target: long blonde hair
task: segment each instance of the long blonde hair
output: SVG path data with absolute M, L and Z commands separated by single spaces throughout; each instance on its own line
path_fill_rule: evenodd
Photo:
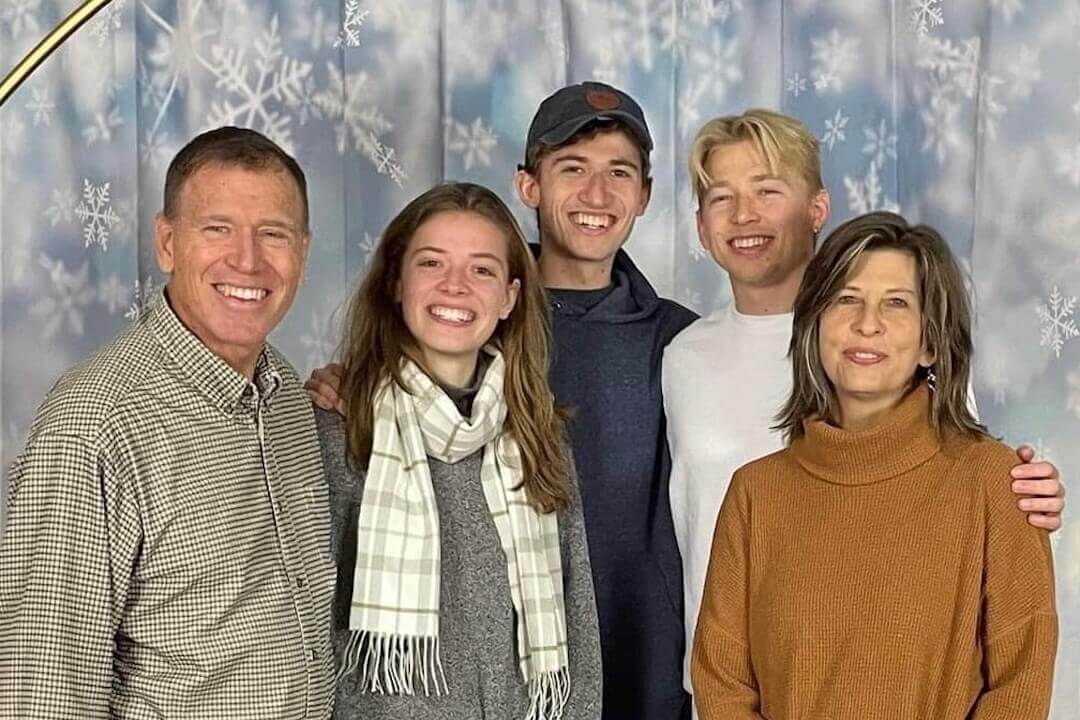
M 344 370 L 341 395 L 347 402 L 346 432 L 349 455 L 356 467 L 366 467 L 370 458 L 374 420 L 373 410 L 376 391 L 388 375 L 401 384 L 400 369 L 405 357 L 425 368 L 415 339 L 408 330 L 396 294 L 409 241 L 420 226 L 440 212 L 463 211 L 478 214 L 498 227 L 506 238 L 510 279 L 520 281 L 518 300 L 509 317 L 499 322 L 490 341 L 502 352 L 506 362 L 504 392 L 508 408 L 507 426 L 520 448 L 523 461 L 524 488 L 531 503 L 544 513 L 563 509 L 570 500 L 570 463 L 567 450 L 565 413 L 556 406 L 548 381 L 551 338 L 546 296 L 536 263 L 520 228 L 509 209 L 490 189 L 472 183 L 441 183 L 412 200 L 387 226 L 365 277 L 350 303 L 340 354 Z

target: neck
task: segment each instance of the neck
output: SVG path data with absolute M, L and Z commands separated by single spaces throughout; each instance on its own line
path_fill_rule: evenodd
M 731 282 L 735 306 L 738 311 L 745 315 L 774 315 L 792 312 L 803 274 L 801 270 L 777 284 L 766 286 L 756 286 L 738 282 L 733 278 Z
M 577 290 L 591 290 L 604 288 L 610 286 L 614 258 L 593 262 L 560 256 L 550 251 L 546 251 L 542 244 L 539 259 L 539 268 L 545 288 Z
M 838 402 L 839 416 L 838 421 L 839 427 L 846 430 L 862 430 L 873 426 L 903 401 L 905 395 L 901 394 L 900 396 L 872 401 L 862 401 L 856 398 L 849 398 L 837 397 Z
M 425 353 L 424 361 L 427 371 L 431 373 L 433 379 L 438 383 L 445 386 L 457 388 L 463 388 L 468 386 L 475 375 L 478 359 L 478 351 L 474 351 L 471 355 L 461 356 L 444 356 Z

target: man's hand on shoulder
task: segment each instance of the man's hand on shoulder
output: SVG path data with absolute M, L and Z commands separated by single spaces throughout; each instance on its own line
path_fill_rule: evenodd
M 1062 526 L 1062 515 L 1065 505 L 1065 489 L 1059 478 L 1059 471 L 1052 463 L 1035 460 L 1035 450 L 1025 444 L 1016 449 L 1022 463 L 1011 470 L 1013 492 L 1022 497 L 1017 502 L 1019 509 L 1028 513 L 1028 521 L 1031 525 L 1054 532 Z
M 345 404 L 339 393 L 343 374 L 343 367 L 337 363 L 331 363 L 323 367 L 315 369 L 308 380 L 303 385 L 314 405 L 328 411 L 335 411 L 341 415 L 345 416 Z

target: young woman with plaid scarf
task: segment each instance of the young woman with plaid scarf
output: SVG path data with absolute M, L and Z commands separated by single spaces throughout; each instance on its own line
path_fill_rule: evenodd
M 330 491 L 338 581 L 333 626 L 339 668 L 335 718 L 418 720 L 600 718 L 599 634 L 581 505 L 561 413 L 547 384 L 550 340 L 545 296 L 536 265 L 513 215 L 492 191 L 470 183 L 446 183 L 412 200 L 387 227 L 365 278 L 351 302 L 342 349 L 344 420 L 336 413 L 316 411 Z

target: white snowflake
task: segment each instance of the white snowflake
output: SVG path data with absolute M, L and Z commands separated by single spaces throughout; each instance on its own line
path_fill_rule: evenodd
M 165 169 L 174 153 L 174 148 L 169 144 L 167 133 L 162 130 L 154 131 L 151 127 L 144 134 L 139 146 L 139 158 L 151 168 Z
M 578 4 L 594 26 L 605 28 L 605 33 L 593 36 L 590 49 L 597 62 L 593 69 L 593 78 L 615 83 L 632 61 L 647 73 L 653 70 L 666 33 L 671 34 L 670 22 L 675 13 L 672 0 L 608 0 L 596 3 L 585 0 L 578 0 Z
M 314 368 L 322 366 L 331 359 L 336 349 L 340 334 L 337 327 L 336 316 L 336 308 L 322 313 L 313 310 L 308 331 L 300 337 L 300 343 L 307 350 L 306 361 L 308 367 Z
M 861 152 L 870 156 L 872 160 L 880 167 L 884 165 L 886 158 L 897 159 L 897 135 L 888 131 L 886 120 L 882 118 L 877 129 L 870 127 L 864 127 L 864 135 L 866 140 Z
M 54 260 L 47 255 L 41 254 L 38 264 L 47 271 L 50 281 L 49 294 L 44 294 L 27 310 L 31 316 L 42 318 L 41 330 L 45 340 L 51 339 L 65 324 L 70 333 L 80 337 L 84 331 L 83 311 L 95 298 L 96 294 L 93 288 L 88 287 L 89 263 L 84 261 L 81 267 L 74 273 L 68 271 L 61 260 Z
M 941 0 L 910 0 L 910 7 L 909 18 L 912 29 L 923 36 L 933 28 L 944 25 L 944 18 Z
M 49 218 L 51 226 L 55 227 L 60 222 L 71 223 L 73 218 L 77 199 L 75 193 L 68 187 L 62 188 L 53 188 L 51 195 L 51 203 L 42 213 Z
M 1080 142 L 1077 142 L 1074 146 L 1071 151 L 1060 151 L 1056 171 L 1060 175 L 1066 177 L 1074 187 L 1080 187 Z
M 286 55 L 282 48 L 277 14 L 271 18 L 270 27 L 254 43 L 255 55 L 253 67 L 247 62 L 246 49 L 230 44 L 216 44 L 210 49 L 213 61 L 208 67 L 215 80 L 215 87 L 225 89 L 226 99 L 213 101 L 206 122 L 207 128 L 223 125 L 234 125 L 253 128 L 268 136 L 288 151 L 292 152 L 290 118 L 280 107 L 295 107 L 299 102 L 303 89 L 303 81 L 311 71 L 311 63 L 299 61 Z
M 835 115 L 830 119 L 826 119 L 825 124 L 825 132 L 822 141 L 827 145 L 829 150 L 832 151 L 836 143 L 844 141 L 846 138 L 844 130 L 850 118 L 843 115 L 841 109 L 837 109 Z
M 820 91 L 831 89 L 840 92 L 858 67 L 859 38 L 845 37 L 835 27 L 826 38 L 815 38 L 811 39 L 812 51 L 811 55 L 813 62 L 812 74 L 816 79 L 814 87 Z
M 381 143 L 379 135 L 392 129 L 392 124 L 370 100 L 369 76 L 364 71 L 343 75 L 335 64 L 328 63 L 329 84 L 326 89 L 315 94 L 313 99 L 326 118 L 335 123 L 338 152 L 344 154 L 351 143 L 353 148 L 369 159 L 379 173 L 387 175 L 399 185 L 406 174 L 395 158 L 395 151 Z
M 1008 65 L 1007 70 L 1010 79 L 1009 88 L 1009 94 L 1014 99 L 1027 99 L 1031 94 L 1034 87 L 1042 78 L 1039 50 L 1023 46 L 1016 53 Z
M 33 113 L 33 123 L 35 127 L 42 125 L 49 126 L 51 122 L 51 117 L 55 107 L 55 103 L 51 100 L 47 89 L 36 87 L 31 87 L 31 91 L 32 99 L 25 104 L 25 109 Z
M 89 34 L 96 39 L 98 47 L 104 47 L 112 38 L 113 34 L 122 27 L 122 13 L 126 0 L 114 0 L 105 7 L 93 21 L 89 30 Z
M 967 38 L 960 45 L 954 44 L 952 40 L 939 38 L 932 36 L 921 36 L 918 43 L 916 66 L 928 70 L 933 82 L 930 87 L 932 97 L 947 96 L 951 98 L 958 94 L 968 98 L 973 98 L 978 88 L 980 64 L 981 40 L 978 36 Z
M 933 151 L 939 164 L 944 164 L 949 148 L 961 147 L 962 139 L 956 121 L 959 110 L 957 103 L 945 97 L 936 97 L 920 110 L 920 115 L 923 121 L 924 129 L 924 138 L 921 152 Z
M 796 71 L 795 73 L 787 78 L 785 84 L 787 92 L 797 97 L 802 93 L 807 91 L 807 78 L 800 75 L 800 73 Z
M 453 135 L 447 141 L 447 148 L 453 152 L 463 154 L 464 170 L 469 171 L 477 163 L 485 167 L 491 167 L 491 152 L 497 145 L 498 139 L 493 129 L 485 127 L 481 117 L 476 117 L 472 123 L 467 125 L 448 118 L 448 128 Z
M 121 220 L 111 205 L 110 196 L 110 183 L 106 182 L 100 186 L 92 185 L 88 179 L 84 179 L 83 200 L 74 210 L 75 215 L 84 223 L 83 232 L 86 248 L 93 244 L 100 245 L 103 250 L 107 250 L 107 245 L 110 238 L 110 229 Z
M 702 0 L 703 4 L 711 5 L 714 9 L 715 17 L 724 22 L 735 12 L 741 12 L 743 9 L 743 0 Z
M 129 288 L 124 285 L 116 274 L 110 274 L 108 278 L 100 282 L 97 292 L 97 300 L 106 307 L 110 314 L 115 314 L 120 309 L 128 304 L 131 292 Z
M 4 113 L 9 116 L 5 118 L 0 114 L 0 129 L 2 131 L 5 148 L 5 152 L 9 152 L 13 155 L 19 152 L 24 147 L 24 138 L 26 130 L 26 126 L 21 119 L 18 113 Z
M 91 145 L 97 142 L 111 142 L 114 130 L 124 124 L 118 107 L 114 106 L 107 114 L 96 113 L 92 124 L 83 128 L 82 135 L 86 144 Z
M 344 10 L 345 14 L 341 28 L 332 47 L 360 47 L 360 30 L 369 14 L 370 10 L 361 10 L 359 0 L 347 0 Z
M 0 13 L 0 21 L 8 25 L 12 37 L 19 37 L 25 35 L 33 35 L 39 32 L 37 17 L 40 0 L 5 0 Z
M 148 274 L 143 281 L 136 280 L 134 286 L 134 298 L 125 313 L 124 317 L 134 322 L 141 318 L 150 307 L 150 303 L 157 289 L 153 277 Z
M 726 38 L 717 29 L 711 33 L 709 44 L 702 43 L 691 46 L 688 57 L 691 67 L 696 71 L 690 74 L 698 80 L 702 89 L 709 92 L 713 105 L 719 106 L 725 104 L 729 89 L 743 80 L 740 46 L 737 38 Z
M 1023 0 L 989 0 L 989 4 L 998 10 L 1007 24 L 1011 24 L 1013 20 L 1023 9 Z
M 362 238 L 358 241 L 358 245 L 360 252 L 360 264 L 362 268 L 366 268 L 369 264 L 378 245 L 381 241 L 381 236 L 371 236 L 368 232 L 364 232 Z
M 867 172 L 864 178 L 858 179 L 845 175 L 843 180 L 848 196 L 848 205 L 853 214 L 862 214 L 877 210 L 899 211 L 897 205 L 886 198 L 881 182 L 880 167 L 876 162 L 871 161 Z
M 1040 346 L 1049 347 L 1054 351 L 1056 357 L 1060 358 L 1061 351 L 1066 342 L 1080 335 L 1080 331 L 1077 327 L 1072 317 L 1077 300 L 1076 296 L 1061 296 L 1058 286 L 1054 286 L 1046 304 L 1041 304 L 1036 307 L 1036 312 L 1043 327 L 1040 342 Z

